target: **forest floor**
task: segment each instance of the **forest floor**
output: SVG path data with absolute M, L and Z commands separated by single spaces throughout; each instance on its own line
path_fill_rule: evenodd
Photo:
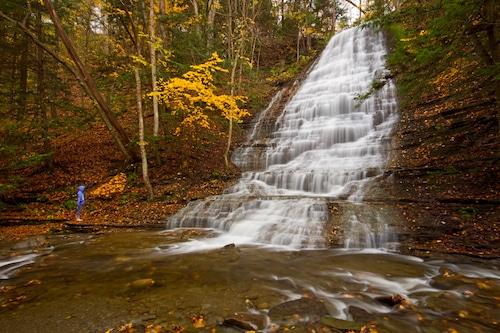
M 27 179 L 26 184 L 7 193 L 2 199 L 7 203 L 0 212 L 0 240 L 10 240 L 23 239 L 33 235 L 72 232 L 89 232 L 130 231 L 140 229 L 164 229 L 167 218 L 191 201 L 220 193 L 234 182 L 240 174 L 238 169 L 232 164 L 225 166 L 224 157 L 227 142 L 225 137 L 206 139 L 202 139 L 192 145 L 172 143 L 167 143 L 159 149 L 161 164 L 156 162 L 153 155 L 149 157 L 150 179 L 154 190 L 155 198 L 151 201 L 146 200 L 147 194 L 142 181 L 141 163 L 134 164 L 126 163 L 106 129 L 98 124 L 78 133 L 65 135 L 53 142 L 55 152 L 54 159 L 54 167 L 51 171 L 45 166 L 20 170 L 8 176 Z M 85 192 L 86 202 L 83 209 L 81 222 L 75 221 L 75 204 L 78 185 L 86 186 Z M 117 190 L 113 188 L 114 179 L 122 173 L 128 176 L 125 187 Z M 232 145 L 237 146 L 246 132 L 240 129 Z M 103 194 L 102 187 L 108 187 L 113 193 Z
M 222 129 L 216 128 L 194 144 L 162 142 L 159 150 L 160 164 L 150 155 L 150 178 L 156 195 L 153 201 L 146 201 L 146 191 L 142 185 L 140 164 L 132 165 L 124 162 L 111 137 L 103 126 L 96 124 L 77 133 L 66 134 L 54 140 L 54 166 L 51 171 L 45 166 L 28 168 L 0 176 L 0 182 L 8 182 L 7 176 L 27 179 L 26 184 L 2 196 L 3 208 L 0 212 L 0 240 L 25 239 L 32 235 L 72 232 L 125 232 L 140 229 L 163 229 L 168 218 L 191 201 L 220 193 L 237 180 L 241 172 L 233 165 L 225 166 L 223 154 L 226 147 L 226 139 L 218 134 Z M 422 256 L 430 256 L 455 254 L 485 258 L 500 258 L 500 186 L 500 149 L 495 99 L 487 92 L 452 102 L 447 95 L 437 94 L 425 96 L 417 103 L 401 107 L 401 118 L 394 137 L 392 160 L 380 185 L 387 191 L 387 200 L 399 208 L 406 221 L 401 238 L 402 252 Z M 128 175 L 125 188 L 105 198 L 91 194 L 121 173 Z M 74 204 L 78 185 L 87 185 L 83 222 L 76 222 Z M 246 136 L 243 128 L 237 134 L 232 147 L 238 146 Z

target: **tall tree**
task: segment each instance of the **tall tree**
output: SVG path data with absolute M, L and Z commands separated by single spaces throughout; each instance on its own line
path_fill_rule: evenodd
M 136 91 L 136 104 L 138 121 L 139 141 L 138 143 L 140 151 L 142 175 L 143 181 L 147 191 L 147 200 L 154 200 L 154 194 L 149 175 L 149 168 L 146 147 L 147 143 L 145 139 L 145 135 L 144 116 L 142 100 L 143 96 L 141 78 L 141 68 L 143 64 L 148 65 L 142 54 L 142 36 L 147 34 L 145 32 L 147 19 L 145 13 L 144 3 L 139 4 L 139 8 L 135 8 L 133 1 L 126 3 L 122 3 L 125 9 L 124 14 L 127 20 L 122 21 L 125 27 L 131 34 L 131 42 L 133 46 L 134 53 L 132 57 L 134 64 L 134 72 Z M 144 18 L 143 25 L 135 22 L 141 22 L 141 19 L 135 19 L 141 16 L 141 13 Z M 129 30 L 127 26 L 127 22 L 130 26 Z
M 51 141 L 49 137 L 49 127 L 50 121 L 47 115 L 47 106 L 45 92 L 45 65 L 44 53 L 42 49 L 38 48 L 36 50 L 37 57 L 36 76 L 37 88 L 35 100 L 37 106 L 37 110 L 40 121 L 44 154 L 47 156 L 48 170 L 53 171 L 53 163 Z M 37 4 L 36 13 L 36 32 L 38 39 L 43 41 L 44 36 L 41 9 L 41 5 Z
M 107 121 L 116 132 L 115 140 L 116 140 L 123 153 L 128 160 L 132 160 L 135 159 L 135 152 L 126 148 L 130 146 L 130 140 L 126 132 L 117 120 L 109 106 L 105 101 L 102 95 L 96 86 L 92 78 L 89 74 L 85 66 L 81 60 L 68 36 L 62 27 L 60 20 L 50 0 L 44 0 L 45 6 L 51 18 L 57 33 L 65 46 L 71 58 L 75 64 L 79 73 L 92 97 L 95 100 Z
M 251 27 L 254 22 L 253 18 L 249 17 L 250 12 L 249 12 L 246 1 L 232 0 L 228 0 L 227 7 L 227 32 L 228 40 L 227 53 L 231 65 L 230 76 L 230 88 L 232 97 L 236 96 L 236 78 L 237 68 L 243 64 L 240 64 L 248 59 L 244 52 L 245 50 L 249 50 L 249 43 L 250 39 L 248 37 L 252 31 Z M 236 117 L 230 112 L 225 115 L 229 121 L 228 140 L 224 156 L 226 167 L 229 167 L 229 155 L 232 142 L 233 126 L 233 121 Z
M 152 91 L 155 92 L 157 91 L 157 68 L 156 45 L 157 45 L 156 40 L 155 23 L 156 25 L 155 14 L 155 4 L 154 0 L 150 0 L 149 7 L 149 21 L 148 25 L 149 29 L 149 39 L 150 37 L 149 47 L 151 66 L 151 71 Z M 153 96 L 153 110 L 154 118 L 153 135 L 155 142 L 155 146 L 158 137 L 159 131 L 159 122 L 158 101 L 156 96 Z

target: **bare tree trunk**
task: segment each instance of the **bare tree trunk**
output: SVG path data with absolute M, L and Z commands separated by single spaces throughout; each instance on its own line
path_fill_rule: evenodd
M 298 62 L 300 58 L 300 49 L 301 33 L 301 28 L 299 27 L 297 36 L 296 49 L 296 61 Z
M 145 186 L 147 190 L 147 199 L 150 201 L 154 199 L 154 196 L 152 186 L 150 182 L 148 170 L 148 164 L 145 146 L 146 144 L 144 137 L 144 125 L 142 105 L 142 93 L 140 75 L 140 63 L 136 62 L 134 70 L 136 85 L 137 112 L 138 117 L 139 137 L 139 144 L 141 160 L 142 172 L 143 179 Z M 140 51 L 136 51 L 139 57 L 140 55 Z M 140 49 L 137 47 L 138 50 Z
M 21 36 L 23 42 L 22 42 L 21 46 L 19 63 L 19 93 L 17 109 L 17 118 L 19 119 L 23 117 L 23 113 L 25 112 L 27 103 L 28 87 L 28 69 L 29 39 L 24 35 Z M 12 93 L 11 96 L 15 96 Z M 14 103 L 10 104 L 14 106 Z
M 193 15 L 195 18 L 194 27 L 196 35 L 199 37 L 201 36 L 201 32 L 199 20 L 199 8 L 198 1 L 196 0 L 190 0 L 191 3 L 193 7 Z
M 147 200 L 152 201 L 154 197 L 153 189 L 149 178 L 147 154 L 146 149 L 147 142 L 145 140 L 145 135 L 144 120 L 142 104 L 142 88 L 140 74 L 141 58 L 141 41 L 137 26 L 130 12 L 127 10 L 127 16 L 132 26 L 133 40 L 132 40 L 135 50 L 135 60 L 134 73 L 136 84 L 136 100 L 138 121 L 139 139 L 139 144 L 141 160 L 142 173 L 143 181 L 147 191 Z M 144 8 L 141 9 L 144 15 Z
M 52 173 L 54 165 L 52 154 L 52 148 L 49 136 L 49 121 L 47 114 L 45 99 L 45 80 L 44 57 L 43 51 L 38 47 L 36 50 L 37 55 L 36 76 L 36 91 L 35 100 L 37 109 L 40 119 L 43 147 L 44 153 L 49 157 L 47 161 L 48 170 Z M 39 39 L 43 39 L 43 31 L 41 11 L 40 5 L 38 6 L 36 12 L 37 19 L 36 24 L 36 32 Z
M 151 65 L 151 69 L 152 91 L 155 92 L 157 91 L 157 65 L 156 50 L 155 46 L 156 44 L 155 25 L 154 4 L 154 0 L 150 0 L 149 17 L 149 31 L 150 39 L 149 48 Z M 153 112 L 154 116 L 153 135 L 153 142 L 155 158 L 158 163 L 161 162 L 159 157 L 158 150 L 159 126 L 159 116 L 158 99 L 156 95 L 153 95 Z
M 105 116 L 117 134 L 117 138 L 122 142 L 118 144 L 121 147 L 125 147 L 130 144 L 130 139 L 123 128 L 116 119 L 114 115 L 97 88 L 94 82 L 88 73 L 67 35 L 63 29 L 59 19 L 50 0 L 45 0 L 45 6 L 54 24 L 57 33 L 60 37 L 77 68 L 85 84 L 88 88 L 90 95 L 97 103 Z M 124 153 L 127 159 L 137 159 L 133 151 L 126 150 Z
M 211 48 L 213 42 L 214 36 L 214 26 L 216 10 L 215 0 L 207 0 L 207 8 L 206 12 L 207 20 L 207 32 L 206 30 L 207 38 L 207 48 Z
M 232 61 L 231 78 L 230 84 L 231 88 L 231 96 L 234 96 L 235 76 L 238 61 L 239 57 L 238 50 L 235 49 L 234 41 L 233 22 L 234 16 L 237 10 L 233 8 L 234 1 L 230 1 L 228 4 L 228 50 L 227 50 L 229 57 Z M 232 130 L 233 120 L 230 114 L 229 119 L 228 141 L 224 155 L 224 158 L 226 167 L 229 167 L 229 158 L 230 148 L 232 140 Z M 243 46 L 243 37 L 239 44 Z
M 234 50 L 233 61 L 231 72 L 231 83 L 230 81 L 231 89 L 231 96 L 235 96 L 235 84 L 236 86 L 235 77 L 236 73 L 238 64 L 238 60 L 242 51 L 244 45 L 243 41 L 245 38 L 243 37 L 238 50 Z M 229 157 L 230 149 L 232 142 L 233 122 L 233 118 L 230 114 L 229 123 L 228 140 L 224 156 L 226 168 L 229 166 Z
M 19 70 L 19 93 L 17 94 L 13 91 L 9 92 L 11 97 L 10 102 L 12 113 L 13 115 L 15 107 L 17 107 L 16 114 L 16 119 L 22 119 L 26 111 L 28 92 L 28 62 L 29 48 L 30 46 L 28 37 L 22 34 L 18 37 L 22 40 L 20 51 L 19 49 L 19 61 L 17 55 L 12 70 L 12 77 L 14 80 L 14 76 Z M 32 15 L 31 7 L 29 3 L 27 3 L 28 9 L 22 21 L 23 25 L 27 25 Z M 14 38 L 18 41 L 17 33 Z
M 162 40 L 163 45 L 161 46 L 165 48 L 167 47 L 167 43 L 168 35 L 166 30 L 164 26 L 164 24 L 159 24 L 158 27 L 158 34 Z M 166 14 L 165 13 L 166 9 L 165 10 L 166 3 L 165 5 L 165 0 L 159 0 L 159 16 L 162 17 Z M 164 56 L 160 53 L 159 56 L 161 60 Z
M 336 31 L 337 13 L 338 9 L 337 7 L 337 3 L 334 1 L 332 4 L 333 8 L 332 9 L 331 28 L 330 27 L 331 32 L 331 36 L 335 35 Z

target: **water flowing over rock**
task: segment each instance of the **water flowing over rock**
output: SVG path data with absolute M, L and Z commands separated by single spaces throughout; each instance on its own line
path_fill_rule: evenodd
M 247 331 L 251 331 L 260 330 L 264 329 L 269 323 L 268 317 L 264 314 L 260 313 L 244 312 L 240 312 L 238 313 L 234 313 L 229 315 L 225 318 L 223 323 L 228 326 L 232 326 L 243 329 Z
M 397 105 L 394 85 L 389 81 L 369 97 L 361 101 L 356 98 L 367 93 L 375 81 L 386 81 L 387 74 L 384 68 L 386 49 L 382 34 L 357 27 L 342 32 L 332 38 L 315 65 L 284 108 L 280 116 L 273 123 L 267 116 L 272 105 L 259 116 L 246 144 L 234 153 L 233 160 L 244 172 L 239 182 L 222 195 L 191 203 L 167 222 L 167 228 L 213 228 L 221 233 L 220 237 L 187 245 L 195 249 L 216 248 L 228 243 L 245 244 L 261 244 L 299 248 L 320 248 L 328 245 L 325 241 L 324 228 L 330 218 L 327 202 L 338 201 L 358 204 L 363 202 L 365 185 L 375 179 L 384 177 L 384 167 L 388 157 L 387 151 L 393 125 L 397 119 Z M 370 230 L 371 221 L 363 221 L 360 216 L 352 215 L 347 220 L 369 225 L 365 229 L 357 228 L 369 234 L 379 234 L 383 228 L 376 226 L 377 231 Z M 381 241 L 384 236 L 378 235 L 376 242 L 356 241 L 356 247 L 385 247 Z M 274 102 L 281 99 L 279 94 Z

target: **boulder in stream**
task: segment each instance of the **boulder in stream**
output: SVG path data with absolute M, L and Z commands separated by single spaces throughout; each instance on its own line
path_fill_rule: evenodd
M 257 312 L 238 312 L 229 315 L 225 317 L 223 324 L 229 326 L 231 326 L 243 329 L 247 331 L 253 331 L 260 330 L 266 328 L 269 323 L 269 319 L 267 315 Z

